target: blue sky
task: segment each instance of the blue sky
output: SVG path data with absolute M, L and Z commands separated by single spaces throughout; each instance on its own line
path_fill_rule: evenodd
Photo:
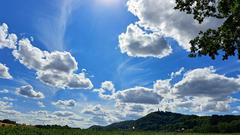
M 172 10 L 173 3 L 162 0 L 70 0 L 45 0 L 37 1 L 27 0 L 23 2 L 15 0 L 2 0 L 0 12 L 0 105 L 1 109 L 0 114 L 1 119 L 7 118 L 15 120 L 21 123 L 36 124 L 66 124 L 76 127 L 87 127 L 95 124 L 104 125 L 121 120 L 136 119 L 159 108 L 164 111 L 170 111 L 190 114 L 207 115 L 215 113 L 220 114 L 239 114 L 239 92 L 240 88 L 239 77 L 239 61 L 234 56 L 227 61 L 222 61 L 220 56 L 216 60 L 212 60 L 208 57 L 192 58 L 187 57 L 189 50 L 188 40 L 197 35 L 200 30 L 219 26 L 223 21 L 211 18 L 201 25 L 193 21 L 192 16 Z M 10 37 L 10 33 L 16 34 L 17 41 Z

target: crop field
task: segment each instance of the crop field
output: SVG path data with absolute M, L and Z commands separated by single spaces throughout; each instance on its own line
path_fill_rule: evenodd
M 169 133 L 153 132 L 149 132 L 131 131 L 109 131 L 95 131 L 89 130 L 71 129 L 41 129 L 33 127 L 3 127 L 1 128 L 0 129 L 0 135 L 202 135 L 203 133 Z M 209 133 L 205 133 L 203 134 L 206 135 L 240 135 L 240 133 L 226 134 L 217 134 Z

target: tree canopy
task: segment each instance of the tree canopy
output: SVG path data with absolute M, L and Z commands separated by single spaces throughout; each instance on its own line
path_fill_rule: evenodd
M 200 23 L 202 23 L 206 17 L 213 17 L 226 20 L 218 29 L 209 29 L 205 32 L 201 31 L 198 36 L 194 39 L 190 41 L 191 47 L 191 52 L 189 56 L 193 57 L 205 55 L 203 56 L 209 56 L 213 59 L 223 51 L 223 57 L 222 55 L 223 60 L 227 60 L 229 56 L 234 56 L 237 54 L 239 60 L 240 58 L 240 0 L 176 0 L 176 5 L 175 9 L 185 12 L 188 14 L 193 14 L 194 18 Z

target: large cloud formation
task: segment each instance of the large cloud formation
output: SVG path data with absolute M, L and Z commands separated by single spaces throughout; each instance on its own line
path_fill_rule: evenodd
M 206 67 L 204 68 L 200 68 L 189 71 L 184 74 L 182 80 L 181 80 L 173 85 L 169 84 L 168 88 L 171 96 L 162 101 L 165 107 L 170 108 L 175 110 L 180 108 L 181 109 L 189 109 L 193 112 L 222 112 L 230 110 L 230 103 L 238 101 L 231 96 L 240 91 L 240 78 L 228 77 L 224 75 L 218 74 L 214 68 L 215 67 Z
M 230 109 L 230 103 L 237 101 L 237 99 L 231 98 L 232 94 L 235 94 L 240 91 L 240 78 L 226 77 L 228 76 L 221 75 L 216 73 L 216 71 L 213 67 L 209 67 L 207 68 L 203 68 L 195 69 L 190 71 L 185 74 L 182 80 L 175 84 L 173 88 L 173 92 L 177 97 L 175 101 L 176 105 L 183 107 L 192 107 L 193 111 L 197 112 L 198 111 L 226 111 Z
M 53 52 L 43 51 L 36 47 L 34 47 L 28 39 L 23 39 L 19 41 L 19 45 L 18 49 L 13 51 L 13 56 L 29 69 L 32 69 L 37 71 L 37 78 L 43 82 L 44 83 L 51 86 L 59 88 L 66 88 L 75 89 L 79 88 L 86 89 L 91 89 L 93 86 L 90 80 L 91 79 L 89 79 L 85 77 L 85 73 L 81 73 L 77 74 L 75 73 L 78 69 L 78 65 L 74 57 L 68 52 L 61 52 L 57 51 Z
M 5 79 L 12 79 L 13 78 L 9 72 L 9 68 L 6 66 L 0 63 L 0 78 Z
M 156 57 L 161 58 L 169 55 L 172 51 L 171 47 L 168 45 L 164 39 L 164 37 L 171 37 L 178 41 L 179 45 L 186 50 L 190 49 L 189 41 L 198 35 L 199 31 L 205 31 L 209 28 L 216 28 L 222 24 L 223 20 L 212 18 L 208 18 L 201 24 L 194 20 L 192 15 L 184 13 L 174 9 L 175 5 L 175 0 L 128 0 L 127 5 L 130 12 L 137 17 L 138 17 L 139 21 L 129 25 L 126 32 L 121 34 L 119 37 L 119 46 L 122 53 L 126 53 L 130 56 L 147 57 Z
M 106 98 L 115 101 L 117 106 L 124 106 L 125 108 L 130 105 L 136 106 L 142 110 L 141 108 L 147 105 L 153 107 L 148 107 L 149 110 L 156 108 L 169 111 L 187 111 L 191 113 L 212 112 L 225 112 L 231 110 L 231 103 L 240 101 L 232 96 L 240 91 L 240 77 L 229 77 L 216 73 L 215 67 L 206 67 L 204 68 L 199 68 L 188 71 L 182 75 L 183 69 L 185 68 L 182 68 L 178 71 L 176 73 L 172 73 L 171 78 L 166 80 L 158 80 L 154 83 L 152 88 L 140 87 L 136 87 L 123 90 L 115 92 L 112 94 L 107 96 L 112 98 Z M 174 76 L 183 76 L 181 80 L 173 84 Z M 127 110 L 134 110 L 138 111 L 140 109 L 136 109 L 136 107 L 130 107 L 132 108 Z M 99 97 L 104 97 L 103 95 Z M 100 94 L 106 95 L 102 93 Z
M 237 78 L 227 77 L 223 75 L 218 74 L 214 73 L 217 71 L 212 67 L 210 67 L 206 68 L 196 69 L 186 73 L 183 79 L 174 86 L 176 90 L 175 93 L 180 95 L 189 96 L 209 97 L 216 98 L 223 98 L 234 93 L 235 92 L 240 89 L 240 78 Z
M 36 71 L 37 77 L 40 80 L 44 83 L 51 86 L 59 88 L 80 89 L 92 89 L 93 85 L 89 78 L 86 78 L 85 73 L 75 73 L 78 69 L 78 64 L 73 56 L 68 52 L 63 52 L 55 51 L 53 52 L 43 51 L 38 48 L 33 46 L 29 40 L 30 39 L 22 39 L 18 42 L 18 46 L 16 46 L 17 42 L 17 36 L 14 34 L 9 34 L 7 24 L 3 23 L 0 27 L 0 49 L 7 48 L 14 49 L 12 53 L 15 58 L 28 68 Z M 8 71 L 8 67 L 0 63 L 0 78 L 8 79 L 12 79 L 12 77 Z
M 23 86 L 21 87 L 16 89 L 16 93 L 19 95 L 23 95 L 22 96 L 30 98 L 41 99 L 45 97 L 43 93 L 39 92 L 36 92 L 31 85 L 25 85 L 27 86 Z

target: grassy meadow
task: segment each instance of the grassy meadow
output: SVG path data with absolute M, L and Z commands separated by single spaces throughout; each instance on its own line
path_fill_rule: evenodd
M 44 129 L 32 127 L 21 127 L 15 126 L 13 127 L 1 127 L 0 130 L 0 135 L 202 135 L 203 133 L 169 133 L 153 132 L 149 132 L 131 131 L 125 131 L 127 132 L 121 131 L 95 131 L 89 130 L 71 129 Z M 209 133 L 205 133 L 203 134 L 206 135 L 229 135 L 227 134 L 217 134 Z M 228 134 L 231 135 L 240 135 L 240 133 L 234 133 L 232 134 Z

